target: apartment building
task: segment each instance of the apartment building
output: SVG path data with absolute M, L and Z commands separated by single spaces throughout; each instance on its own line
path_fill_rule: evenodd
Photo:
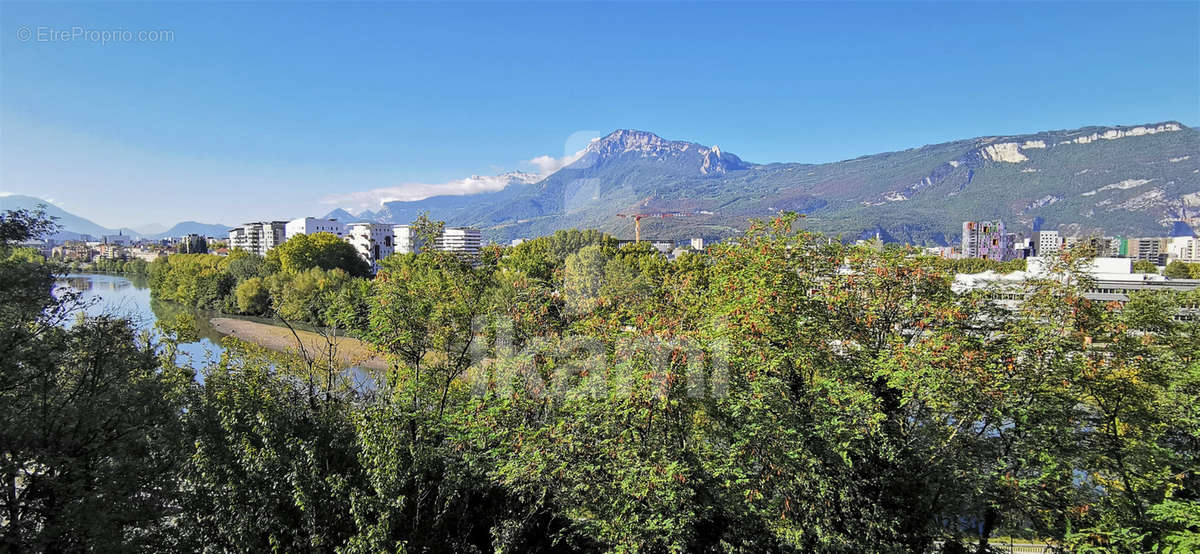
M 286 241 L 286 226 L 288 222 L 282 221 L 270 221 L 246 223 L 239 227 L 229 230 L 229 245 L 231 249 L 242 249 L 263 256 L 271 249 Z
M 54 247 L 51 254 L 53 258 L 65 261 L 90 261 L 93 255 L 93 250 L 89 245 L 82 241 L 67 241 L 62 245 Z
M 1146 237 L 1142 238 L 1131 238 L 1128 242 L 1128 257 L 1138 260 L 1146 260 L 1161 266 L 1166 264 L 1168 249 L 1168 243 L 1170 239 L 1157 237 Z
M 373 271 L 378 269 L 378 262 L 394 252 L 394 225 L 388 224 L 365 222 L 347 223 L 345 240 L 355 247 L 360 256 L 371 265 Z
M 327 219 L 308 217 L 293 220 L 288 222 L 285 227 L 285 240 L 301 234 L 307 235 L 322 232 L 330 233 L 340 238 L 344 238 L 346 233 L 346 226 L 335 219 Z
M 407 225 L 393 225 L 393 251 L 398 254 L 416 253 L 420 251 L 421 245 L 414 228 Z
M 371 264 L 373 270 L 377 270 L 379 261 L 394 253 L 403 254 L 420 252 L 424 247 L 414 228 L 408 225 L 398 225 L 383 223 L 358 222 L 347 224 L 344 239 L 353 246 L 362 258 Z M 469 257 L 477 255 L 481 247 L 482 239 L 480 230 L 466 227 L 447 227 L 435 241 L 433 247 L 438 250 Z
M 1066 237 L 1063 242 L 1064 248 L 1069 250 L 1084 246 L 1088 247 L 1096 257 L 1128 257 L 1130 240 L 1119 237 L 1101 237 L 1093 236 L 1077 237 L 1074 236 L 1070 237 Z
M 1014 236 L 1005 232 L 1005 227 L 1002 220 L 994 221 L 967 221 L 963 222 L 962 243 L 963 258 L 977 258 L 1001 261 L 1007 261 L 1014 257 L 1012 240 L 1014 240 Z
M 1057 231 L 1035 231 L 1033 234 L 1031 244 L 1034 256 L 1045 257 L 1054 255 L 1061 251 L 1063 245 L 1062 238 Z
M 1167 243 L 1167 255 L 1168 261 L 1173 261 L 1177 260 L 1189 263 L 1200 263 L 1200 238 L 1192 237 L 1171 237 Z
M 435 240 L 434 249 L 458 254 L 473 255 L 478 253 L 482 244 L 481 230 L 467 227 L 445 227 L 441 235 Z
M 197 234 L 190 234 L 180 239 L 178 250 L 181 253 L 187 254 L 208 253 L 207 241 L 206 238 Z

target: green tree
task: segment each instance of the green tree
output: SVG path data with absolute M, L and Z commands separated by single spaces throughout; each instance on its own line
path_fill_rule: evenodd
M 205 373 L 204 387 L 191 394 L 184 420 L 188 431 L 190 452 L 180 474 L 186 485 L 180 499 L 182 512 L 177 525 L 188 549 L 251 552 L 275 550 L 282 551 L 333 552 L 344 546 L 357 529 L 351 516 L 355 500 L 363 494 L 363 476 L 357 460 L 358 447 L 354 425 L 352 397 L 338 389 L 313 389 L 291 377 L 302 370 L 295 358 L 269 355 L 256 349 L 230 343 L 231 355 Z
M 1170 262 L 1164 269 L 1163 275 L 1170 278 L 1186 279 L 1191 277 L 1191 272 L 1187 263 L 1178 260 Z
M 353 276 L 364 277 L 370 274 L 370 266 L 358 255 L 353 246 L 331 233 L 300 234 L 294 236 L 268 253 L 268 258 L 277 258 L 282 271 L 298 273 L 314 268 L 327 270 L 340 269 Z
M 252 277 L 238 284 L 236 290 L 237 304 L 240 312 L 253 315 L 262 315 L 268 312 L 271 300 L 269 290 L 265 287 L 261 278 L 257 277 Z
M 263 257 L 253 254 L 241 249 L 237 249 L 229 253 L 223 262 L 225 271 L 234 277 L 239 284 L 253 277 L 266 277 Z
M 169 526 L 175 513 L 175 480 L 180 440 L 178 390 L 185 385 L 186 374 L 160 366 L 154 348 L 138 339 L 126 320 L 76 317 L 80 297 L 72 293 L 50 294 L 54 276 L 46 266 L 13 259 L 0 260 L 0 408 L 0 543 L 5 551 L 158 551 L 175 549 Z M 0 216 L 1 248 L 53 227 L 41 216 L 24 212 L 8 212 Z
M 1148 260 L 1136 260 L 1132 266 L 1132 271 L 1135 273 L 1151 273 L 1158 274 L 1158 269 L 1156 265 Z

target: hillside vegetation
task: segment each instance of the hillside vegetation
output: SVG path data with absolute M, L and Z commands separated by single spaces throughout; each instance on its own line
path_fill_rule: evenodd
M 822 164 L 783 163 L 753 164 L 718 149 L 688 142 L 666 140 L 647 132 L 619 130 L 591 144 L 580 159 L 539 181 L 516 180 L 500 191 L 464 196 L 442 196 L 414 202 L 389 202 L 373 217 L 405 223 L 424 210 L 452 225 L 481 226 L 494 240 L 538 236 L 567 228 L 596 228 L 632 239 L 632 222 L 614 216 L 618 212 L 701 211 L 714 213 L 673 219 L 642 221 L 649 238 L 684 239 L 695 235 L 713 239 L 741 234 L 747 218 L 794 211 L 806 214 L 809 228 L 853 238 L 879 233 L 887 240 L 940 244 L 957 240 L 963 220 L 1004 218 L 1015 231 L 1039 227 L 1076 235 L 1097 232 L 1127 236 L 1160 236 L 1200 226 L 1200 133 L 1175 121 L 1127 127 L 1093 127 L 1011 136 L 980 137 Z

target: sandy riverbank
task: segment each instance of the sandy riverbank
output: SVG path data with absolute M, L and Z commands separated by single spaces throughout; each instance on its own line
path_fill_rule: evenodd
M 215 330 L 220 333 L 279 352 L 298 353 L 296 338 L 289 329 L 273 325 L 229 318 L 211 318 L 210 322 Z M 387 369 L 387 361 L 373 354 L 368 346 L 355 338 L 347 337 L 336 337 L 336 355 L 345 365 L 377 369 Z M 326 340 L 314 332 L 296 330 L 310 355 L 325 356 Z

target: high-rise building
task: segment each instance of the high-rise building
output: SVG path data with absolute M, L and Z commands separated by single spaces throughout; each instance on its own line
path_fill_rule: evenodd
M 1173 237 L 1169 239 L 1167 247 L 1167 256 L 1169 260 L 1176 260 L 1191 263 L 1200 263 L 1200 238 L 1192 237 Z
M 394 232 L 392 224 L 364 222 L 348 223 L 345 240 L 355 247 L 361 257 L 371 265 L 373 271 L 378 269 L 378 262 L 394 252 Z
M 286 228 L 287 222 L 281 221 L 270 221 L 268 222 L 251 222 L 230 230 L 229 235 L 230 249 L 236 249 L 240 248 L 263 257 L 271 249 L 286 241 Z
M 1085 246 L 1091 250 L 1094 257 L 1111 258 L 1126 257 L 1129 242 L 1122 237 L 1078 236 L 1066 237 L 1063 242 L 1063 247 L 1069 250 Z
M 1012 246 L 1013 236 L 1006 233 L 1003 220 L 977 222 L 969 221 L 963 222 L 962 245 L 962 253 L 965 258 L 977 258 L 1001 261 L 1006 261 L 1014 258 Z
M 399 254 L 416 253 L 420 251 L 421 245 L 414 228 L 407 225 L 393 225 L 394 245 L 394 252 Z
M 1056 255 L 1062 248 L 1062 239 L 1058 231 L 1043 231 L 1034 231 L 1032 241 L 1032 246 L 1035 256 L 1043 257 Z
M 340 238 L 344 238 L 346 231 L 346 226 L 335 219 L 327 219 L 308 217 L 293 220 L 287 223 L 285 227 L 285 240 L 300 234 L 313 234 L 321 232 L 331 233 Z
M 199 254 L 208 252 L 207 242 L 206 238 L 197 234 L 190 234 L 181 238 L 179 245 L 179 253 L 188 254 Z
M 700 251 L 704 250 L 704 239 L 699 237 L 695 237 L 690 240 L 691 247 L 695 250 Z
M 1152 237 L 1139 238 L 1129 239 L 1128 244 L 1129 245 L 1128 256 L 1133 259 L 1149 261 L 1158 265 L 1166 265 L 1168 238 Z
M 438 250 L 459 254 L 471 255 L 478 254 L 482 244 L 481 230 L 465 227 L 446 227 L 435 241 L 434 248 Z

